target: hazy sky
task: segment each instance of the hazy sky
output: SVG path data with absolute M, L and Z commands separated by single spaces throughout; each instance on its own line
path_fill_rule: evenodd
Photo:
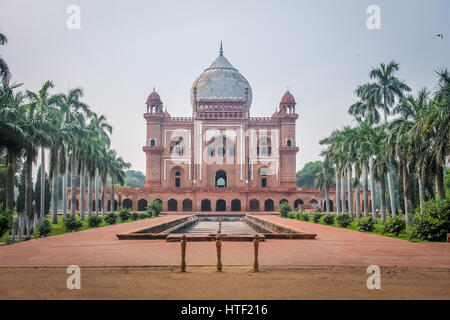
M 253 116 L 271 116 L 288 86 L 298 102 L 297 143 L 300 149 L 297 158 L 297 170 L 307 162 L 317 160 L 322 147 L 317 142 L 335 129 L 353 122 L 347 114 L 348 107 L 355 102 L 354 91 L 357 85 L 367 82 L 370 68 L 395 58 L 401 65 L 400 75 L 415 91 L 424 86 L 434 88 L 436 82 L 435 69 L 450 66 L 450 0 L 412 1 L 351 0 L 307 1 L 231 1 L 210 1 L 54 0 L 0 0 L 0 30 L 7 35 L 9 42 L 0 48 L 0 53 L 8 63 L 15 81 L 22 82 L 27 89 L 38 90 L 46 80 L 53 80 L 56 86 L 55 92 L 67 91 L 68 87 L 82 86 L 86 91 L 85 100 L 93 109 L 106 115 L 114 127 L 112 146 L 137 170 L 145 171 L 145 157 L 141 147 L 145 144 L 145 121 L 143 117 L 147 96 L 155 86 L 169 112 L 174 116 L 191 116 L 189 90 L 194 80 L 217 57 L 220 40 L 224 42 L 224 55 L 249 81 L 253 91 L 253 101 L 251 112 Z M 69 30 L 65 24 L 69 16 L 66 12 L 68 5 L 78 5 L 81 10 L 81 30 Z M 381 30 L 369 30 L 366 25 L 368 16 L 366 12 L 368 5 L 378 5 L 381 10 Z M 443 40 L 434 36 L 439 33 L 445 35 Z

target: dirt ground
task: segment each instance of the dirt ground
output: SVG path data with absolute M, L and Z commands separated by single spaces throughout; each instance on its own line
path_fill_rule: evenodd
M 0 299 L 450 299 L 450 269 L 400 268 L 381 268 L 381 290 L 368 290 L 365 282 L 369 276 L 365 268 L 357 267 L 263 267 L 259 273 L 253 273 L 251 267 L 224 267 L 223 272 L 216 272 L 214 267 L 190 267 L 186 273 L 181 273 L 176 267 L 91 267 L 81 268 L 81 290 L 69 290 L 66 286 L 68 275 L 65 268 L 0 268 Z

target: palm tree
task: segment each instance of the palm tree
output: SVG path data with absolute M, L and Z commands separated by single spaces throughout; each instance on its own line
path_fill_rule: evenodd
M 5 88 L 8 84 L 11 77 L 11 76 L 8 65 L 1 55 L 0 56 L 0 79 L 3 84 L 3 85 Z M 6 36 L 2 33 L 0 31 L 0 45 L 5 45 L 7 42 L 8 41 Z
M 20 157 L 22 152 L 25 147 L 31 147 L 31 142 L 27 134 L 23 129 L 23 110 L 22 106 L 26 96 L 20 92 L 16 93 L 13 90 L 18 87 L 18 85 L 14 85 L 11 87 L 6 86 L 1 88 L 0 93 L 0 147 L 6 149 L 7 155 L 6 200 L 6 207 L 12 211 L 14 208 L 14 202 L 15 168 L 16 159 Z
M 330 163 L 329 159 L 326 157 L 325 158 L 322 169 L 317 175 L 315 181 L 316 188 L 320 189 L 321 195 L 325 197 L 326 199 L 326 212 L 330 212 L 330 199 L 329 195 L 330 189 L 334 181 L 333 180 L 334 171 Z
M 58 94 L 58 107 L 63 116 L 64 122 L 69 123 L 73 123 L 80 124 L 84 123 L 85 116 L 91 116 L 91 111 L 89 106 L 84 103 L 80 101 L 84 94 L 84 90 L 81 88 L 68 89 L 67 94 Z M 66 165 L 63 171 L 63 218 L 66 218 L 67 212 L 67 193 L 69 161 L 65 161 Z M 75 200 L 72 193 L 72 199 L 71 208 L 74 208 Z M 68 150 L 67 141 L 66 144 L 65 149 Z M 71 152 L 67 152 L 67 156 L 69 156 Z M 77 130 L 74 126 L 73 130 Z M 73 136 L 76 137 L 77 133 Z M 76 143 L 74 140 L 72 143 Z M 74 169 L 73 173 L 76 171 Z
M 395 74 L 399 69 L 399 63 L 392 61 L 386 65 L 383 63 L 378 67 L 372 69 L 369 74 L 370 78 L 377 81 L 373 84 L 367 94 L 370 100 L 378 102 L 379 108 L 383 110 L 384 116 L 384 124 L 388 122 L 387 117 L 390 113 L 390 110 L 397 100 L 403 98 L 405 92 L 411 91 L 410 87 L 405 84 L 404 81 L 398 79 Z M 388 183 L 391 205 L 392 214 L 396 215 L 395 202 L 395 194 L 393 182 L 392 169 L 388 175 Z
M 105 161 L 106 151 L 110 145 L 110 140 L 109 136 L 112 132 L 112 127 L 107 121 L 105 115 L 99 115 L 96 113 L 92 113 L 91 120 L 88 127 L 92 134 L 91 139 L 88 143 L 94 148 L 89 153 L 88 162 L 90 177 L 95 176 L 95 207 L 96 215 L 99 215 L 98 200 L 97 177 L 100 170 L 106 170 L 105 165 Z M 104 211 L 104 202 L 102 210 Z M 92 201 L 88 204 L 91 205 Z M 104 184 L 103 186 L 103 192 L 104 190 Z M 91 194 L 90 190 L 89 192 L 90 196 Z M 104 182 L 106 183 L 106 179 Z
M 27 222 L 27 235 L 30 235 L 31 229 L 31 218 L 36 218 L 34 215 L 32 204 L 32 193 L 33 189 L 32 176 L 32 172 L 33 164 L 37 156 L 39 147 L 43 145 L 48 147 L 51 143 L 51 136 L 52 128 L 54 125 L 54 120 L 50 113 L 45 109 L 39 107 L 37 103 L 31 102 L 31 103 L 24 105 L 22 110 L 23 116 L 23 127 L 31 143 L 24 149 L 25 157 L 26 178 L 25 183 L 25 211 Z M 47 81 L 39 92 L 42 92 L 42 96 L 46 96 L 48 91 L 52 86 L 51 82 Z M 27 91 L 27 95 L 32 101 L 34 98 L 34 93 Z
M 130 168 L 131 164 L 124 161 L 121 157 L 117 157 L 116 151 L 112 151 L 109 166 L 109 174 L 111 178 L 111 191 L 110 204 L 111 212 L 115 211 L 114 210 L 114 187 L 115 183 L 119 183 L 119 184 L 123 185 L 125 178 L 125 174 L 124 170 Z
M 49 94 L 49 90 L 54 87 L 53 81 L 47 81 L 40 90 L 36 93 L 27 90 L 27 96 L 33 106 L 44 114 L 48 114 L 55 118 L 57 115 L 56 113 L 52 112 L 51 108 L 55 106 L 58 100 L 57 96 Z M 44 203 L 45 205 L 45 179 L 41 179 L 40 209 L 40 218 L 43 218 L 45 214 Z M 41 146 L 41 177 L 46 177 L 45 168 L 45 146 L 43 143 Z M 54 134 L 54 129 L 51 133 L 49 130 L 46 134 Z M 52 137 L 51 141 L 55 137 Z

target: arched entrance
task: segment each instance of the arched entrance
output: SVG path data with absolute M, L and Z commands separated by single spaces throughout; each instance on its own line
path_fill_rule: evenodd
M 329 201 L 330 211 L 333 211 L 333 201 L 330 199 Z M 323 210 L 326 211 L 326 200 L 324 200 L 323 205 Z
M 220 170 L 216 172 L 215 181 L 215 187 L 220 188 L 227 187 L 227 175 L 225 171 L 221 170 Z
M 294 203 L 294 209 L 300 209 L 300 206 L 304 204 L 303 200 L 301 199 L 296 199 Z
M 185 211 L 192 211 L 192 200 L 188 199 L 184 199 L 186 200 L 183 200 L 182 206 L 182 210 Z
M 211 211 L 211 204 L 210 200 L 206 199 L 204 199 L 203 201 L 202 199 L 201 206 L 201 211 Z
M 98 201 L 97 199 L 98 205 L 99 210 L 101 210 L 102 204 L 101 200 L 99 199 Z M 92 203 L 92 210 L 95 211 L 95 200 L 93 200 Z
M 259 202 L 257 199 L 253 199 L 251 201 L 250 199 L 250 204 L 249 208 L 251 210 L 249 211 L 256 212 L 260 211 L 260 207 Z
M 315 199 L 311 199 L 309 203 L 310 203 L 311 207 L 315 208 L 320 207 L 320 206 L 317 200 Z
M 168 211 L 177 211 L 178 209 L 178 207 L 177 200 L 173 199 L 170 199 L 168 202 Z
M 231 211 L 241 211 L 241 201 L 239 199 L 235 199 L 231 201 Z
M 140 199 L 138 202 L 138 211 L 145 211 L 147 207 L 147 200 L 143 199 Z
M 267 199 L 266 201 L 265 199 L 264 206 L 264 211 L 274 211 L 274 201 L 271 199 Z
M 216 211 L 226 211 L 226 201 L 222 199 L 220 199 L 216 201 Z
M 133 209 L 132 208 L 132 200 L 128 199 L 125 199 L 123 202 L 123 208 Z
M 108 204 L 107 205 L 108 211 L 114 211 L 117 210 L 118 206 L 117 200 L 114 199 L 114 207 L 113 205 L 114 209 L 112 210 L 111 209 L 111 202 L 112 201 L 108 200 Z

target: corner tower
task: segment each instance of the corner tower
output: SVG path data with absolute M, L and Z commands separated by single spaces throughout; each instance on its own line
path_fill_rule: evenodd
M 296 114 L 295 108 L 296 104 L 295 99 L 291 93 L 288 90 L 283 96 L 280 103 L 279 110 L 277 115 L 280 120 L 281 130 L 280 152 L 281 168 L 281 184 L 289 188 L 296 188 L 296 155 L 299 149 L 296 145 L 296 140 L 295 138 L 296 134 L 295 123 L 298 118 L 298 114 Z
M 146 103 L 147 107 L 147 111 L 144 115 L 146 122 L 146 143 L 143 149 L 146 155 L 146 178 L 145 187 L 158 186 L 161 184 L 161 159 L 164 149 L 162 145 L 162 124 L 164 120 L 165 114 L 163 111 L 163 104 L 157 92 L 153 88 L 153 92 L 149 96 Z

